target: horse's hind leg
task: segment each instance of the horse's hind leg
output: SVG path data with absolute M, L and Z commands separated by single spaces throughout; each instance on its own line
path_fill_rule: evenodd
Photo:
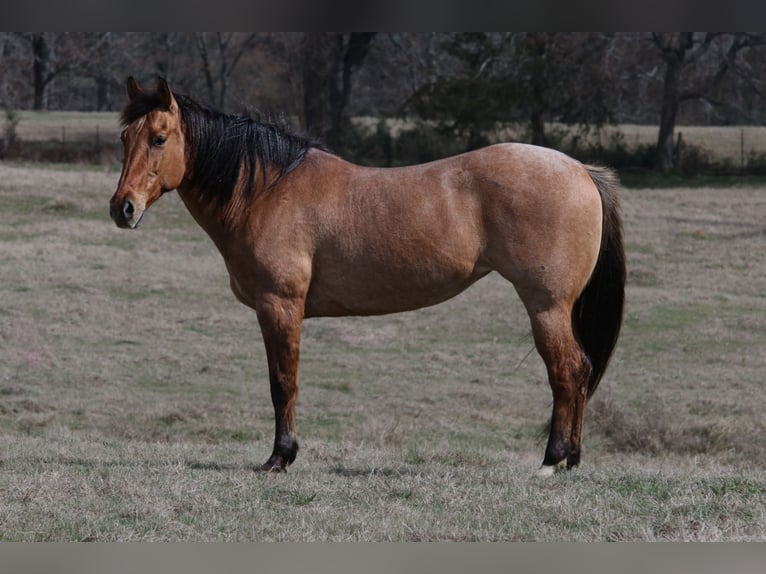
M 559 305 L 529 313 L 536 347 L 546 366 L 553 397 L 553 409 L 549 436 L 541 469 L 537 474 L 544 475 L 553 474 L 557 466 L 561 465 L 566 461 L 567 467 L 576 466 L 580 460 L 582 431 L 587 394 L 588 382 L 591 371 L 590 363 L 577 342 L 572 329 L 571 306 Z

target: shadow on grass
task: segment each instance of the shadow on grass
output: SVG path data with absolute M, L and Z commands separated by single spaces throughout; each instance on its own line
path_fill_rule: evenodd
M 243 462 L 239 463 L 223 463 L 212 460 L 202 460 L 194 458 L 186 458 L 180 461 L 176 458 L 170 457 L 165 460 L 153 460 L 138 458 L 132 460 L 119 458 L 107 459 L 80 457 L 54 456 L 19 456 L 0 460 L 0 469 L 7 468 L 18 465 L 37 467 L 51 465 L 61 465 L 67 467 L 88 469 L 111 468 L 119 468 L 176 467 L 180 465 L 191 470 L 219 472 L 251 472 L 264 475 L 273 474 L 281 475 L 286 472 L 274 472 L 264 471 L 260 464 Z M 376 476 L 391 477 L 417 475 L 420 471 L 416 468 L 408 468 L 406 464 L 399 468 L 381 468 L 370 466 L 352 468 L 341 465 L 335 465 L 329 470 L 329 474 L 351 478 Z
M 231 463 L 223 464 L 212 461 L 185 460 L 185 466 L 194 470 L 202 470 L 222 472 L 223 471 L 227 471 L 246 470 L 255 471 L 260 468 L 256 465 L 232 464 Z

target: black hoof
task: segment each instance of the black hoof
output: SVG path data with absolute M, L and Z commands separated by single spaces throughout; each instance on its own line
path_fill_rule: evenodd
M 576 467 L 580 462 L 580 453 L 578 452 L 576 453 L 570 454 L 567 458 L 567 468 L 570 469 Z
M 296 458 L 299 447 L 297 442 L 293 439 L 288 444 L 282 443 L 275 446 L 274 451 L 266 463 L 260 466 L 258 470 L 268 472 L 286 472 L 288 466 L 293 463 Z

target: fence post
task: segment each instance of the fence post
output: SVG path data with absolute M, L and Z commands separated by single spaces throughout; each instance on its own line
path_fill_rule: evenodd
M 676 155 L 675 162 L 675 167 L 680 168 L 682 157 L 682 150 L 683 144 L 682 133 L 680 130 L 678 133 L 675 154 Z
M 741 163 L 741 168 L 744 172 L 745 164 L 744 143 L 744 127 L 741 127 L 740 134 L 740 141 Z

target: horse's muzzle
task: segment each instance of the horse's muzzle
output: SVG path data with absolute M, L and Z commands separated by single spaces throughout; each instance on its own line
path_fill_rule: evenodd
M 136 228 L 139 224 L 144 214 L 144 210 L 136 206 L 134 202 L 129 199 L 125 199 L 121 205 L 112 202 L 110 206 L 110 216 L 119 228 Z

